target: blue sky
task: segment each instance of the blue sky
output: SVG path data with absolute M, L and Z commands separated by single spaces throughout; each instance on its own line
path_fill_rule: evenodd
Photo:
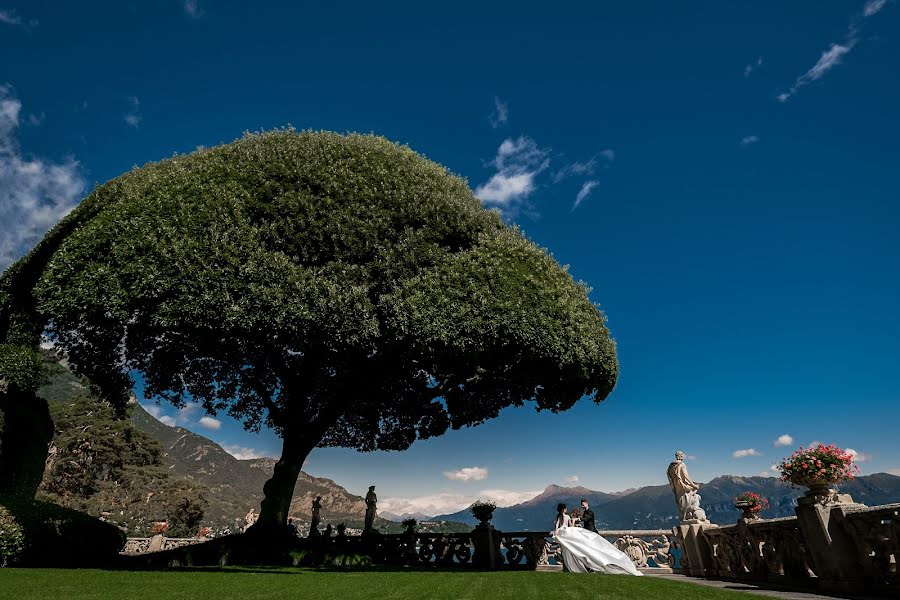
M 660 482 L 673 450 L 686 450 L 693 475 L 701 481 L 722 473 L 759 474 L 802 442 L 829 441 L 858 450 L 863 472 L 900 471 L 900 450 L 895 421 L 900 392 L 900 243 L 900 148 L 900 8 L 894 0 L 814 2 L 562 3 L 532 8 L 518 3 L 401 4 L 247 3 L 221 0 L 69 3 L 0 1 L 0 269 L 22 254 L 93 186 L 140 164 L 277 126 L 377 133 L 412 147 L 467 178 L 475 191 L 591 285 L 618 342 L 622 377 L 603 405 L 581 404 L 563 416 L 512 409 L 483 427 L 448 434 L 396 454 L 315 450 L 306 470 L 334 479 L 358 494 L 373 482 L 392 508 L 451 509 L 483 495 L 511 503 L 555 481 L 609 491 Z M 234 422 L 161 406 L 160 416 L 208 435 L 240 455 L 278 453 L 276 437 L 244 434 Z

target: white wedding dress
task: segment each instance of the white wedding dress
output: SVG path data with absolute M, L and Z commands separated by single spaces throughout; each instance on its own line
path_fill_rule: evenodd
M 628 556 L 600 535 L 589 530 L 572 526 L 570 515 L 564 514 L 562 523 L 553 533 L 553 539 L 559 544 L 563 562 L 565 567 L 568 571 L 577 573 L 596 572 L 610 574 L 626 574 L 638 576 L 642 575 Z

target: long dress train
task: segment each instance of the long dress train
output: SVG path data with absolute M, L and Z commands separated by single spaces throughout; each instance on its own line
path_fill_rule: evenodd
M 564 565 L 568 571 L 579 573 L 594 572 L 610 574 L 626 574 L 638 576 L 642 575 L 628 556 L 604 538 L 596 533 L 579 527 L 571 526 L 571 519 L 565 514 L 563 524 L 553 532 L 555 541 L 559 544 Z

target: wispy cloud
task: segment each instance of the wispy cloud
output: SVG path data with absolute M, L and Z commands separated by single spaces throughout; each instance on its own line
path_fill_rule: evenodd
M 819 80 L 836 67 L 842 63 L 844 59 L 856 46 L 859 41 L 859 30 L 865 20 L 879 13 L 886 6 L 886 0 L 869 0 L 863 7 L 862 13 L 852 19 L 842 42 L 838 43 L 832 43 L 822 53 L 814 65 L 796 79 L 793 85 L 785 92 L 779 93 L 776 97 L 779 102 L 786 102 L 792 97 L 803 87 Z
M 495 96 L 494 100 L 495 108 L 493 112 L 489 116 L 489 120 L 493 128 L 497 128 L 501 127 L 507 123 L 509 114 L 508 104 L 504 102 L 498 97 Z
M 576 161 L 565 165 L 553 174 L 553 182 L 557 183 L 569 177 L 592 175 L 595 171 L 598 165 L 598 157 L 602 157 L 605 166 L 608 167 L 614 162 L 616 154 L 614 150 L 610 149 L 603 150 L 586 161 Z
M 572 212 L 590 195 L 593 190 L 600 182 L 596 180 L 591 180 L 582 184 L 580 189 L 576 196 L 576 198 L 572 208 Z
M 759 137 L 755 135 L 749 135 L 742 138 L 740 142 L 740 146 L 745 147 L 756 143 L 759 141 Z
M 239 460 L 244 460 L 267 457 L 269 455 L 264 452 L 248 447 L 238 445 L 220 444 L 223 449 L 235 458 Z
M 184 5 L 184 11 L 190 18 L 197 19 L 203 16 L 205 12 L 199 5 L 198 0 L 185 0 Z
M 753 72 L 755 70 L 762 66 L 763 62 L 763 58 L 759 57 L 757 60 L 745 66 L 744 73 L 744 77 L 748 79 Z
M 36 19 L 29 19 L 27 20 L 17 14 L 14 9 L 4 9 L 0 8 L 0 23 L 23 28 L 27 31 L 39 25 L 39 21 Z
M 135 96 L 129 96 L 128 99 L 129 109 L 123 116 L 125 123 L 136 130 L 138 130 L 139 126 L 143 119 L 143 117 L 140 111 L 140 100 Z
M 781 447 L 790 446 L 794 443 L 794 439 L 791 435 L 787 434 L 782 434 L 772 443 L 776 447 Z
M 486 479 L 488 475 L 488 469 L 481 467 L 465 467 L 458 470 L 447 470 L 443 471 L 443 474 L 447 479 L 459 481 L 480 481 Z
M 222 427 L 222 422 L 215 418 L 208 416 L 202 416 L 198 421 L 199 426 L 205 429 L 212 430 L 218 430 Z
M 574 484 L 579 483 L 580 479 L 578 475 L 573 474 L 563 480 L 563 483 L 570 484 Z
M 742 449 L 736 450 L 732 453 L 732 457 L 736 459 L 750 457 L 762 456 L 762 454 L 752 447 L 747 449 Z
M 33 247 L 46 232 L 77 205 L 86 187 L 79 163 L 71 157 L 57 163 L 44 159 L 23 154 L 16 136 L 20 123 L 22 105 L 11 86 L 0 84 L 0 272 Z
M 866 462 L 872 459 L 872 455 L 864 452 L 860 452 L 852 448 L 847 448 L 846 452 L 852 456 L 854 461 L 858 463 L 861 462 Z
M 892 469 L 888 469 L 887 472 L 888 473 L 892 475 L 899 476 L 900 476 L 900 468 L 896 468 Z
M 510 138 L 503 141 L 499 147 L 495 158 L 491 163 L 497 171 L 487 182 L 477 187 L 474 194 L 485 204 L 496 207 L 513 214 L 536 188 L 535 177 L 549 166 L 548 151 L 540 147 L 530 138 L 523 136 L 516 139 Z
M 886 0 L 870 0 L 865 3 L 863 10 L 863 16 L 867 18 L 872 16 L 876 14 L 882 10 L 885 6 L 887 2 Z

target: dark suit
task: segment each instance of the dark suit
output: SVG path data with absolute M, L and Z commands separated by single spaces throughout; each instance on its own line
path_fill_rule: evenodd
M 589 508 L 584 508 L 581 516 L 582 526 L 586 529 L 597 533 L 597 529 L 595 523 L 595 515 L 593 511 Z

